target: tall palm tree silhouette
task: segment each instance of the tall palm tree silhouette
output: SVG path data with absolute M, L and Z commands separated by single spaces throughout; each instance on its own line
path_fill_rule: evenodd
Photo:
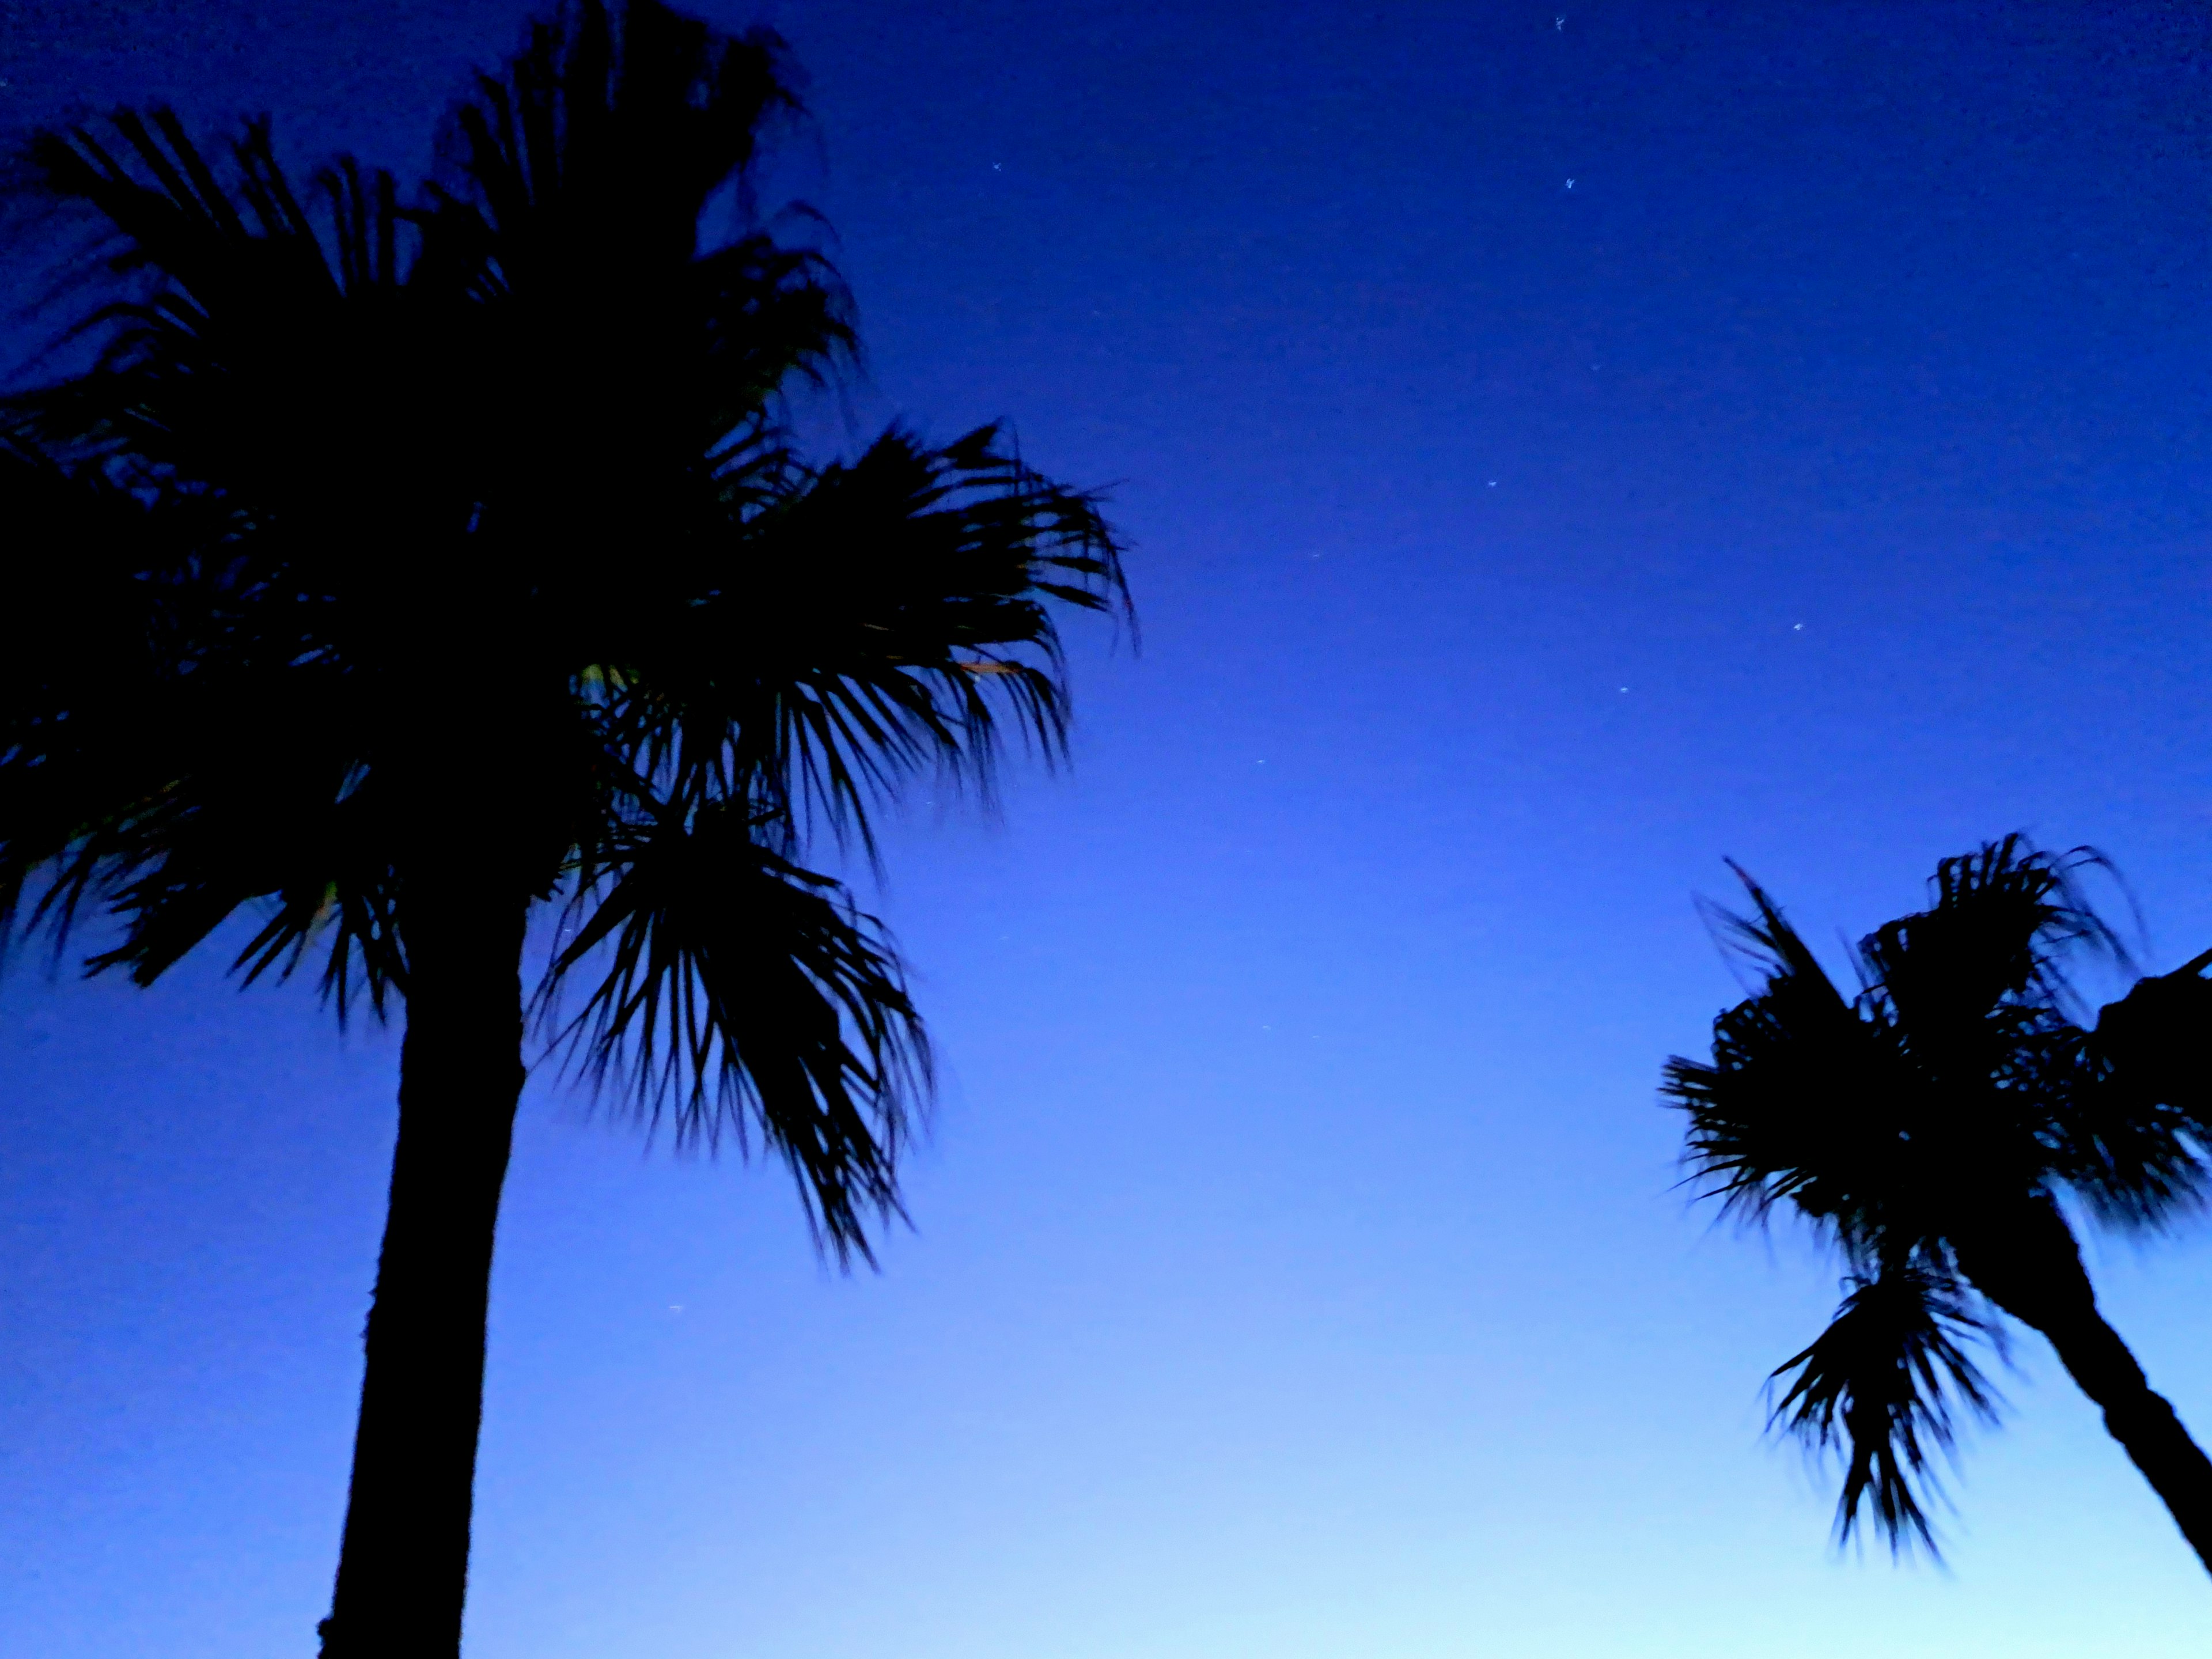
M 853 461 L 810 465 L 798 451 L 784 393 L 840 373 L 854 338 L 835 271 L 750 213 L 761 139 L 795 105 L 779 41 L 763 32 L 731 39 L 649 1 L 576 0 L 459 104 L 445 135 L 443 178 L 404 207 L 391 177 L 340 161 L 295 190 L 262 122 L 210 155 L 165 111 L 40 136 L 31 155 L 48 205 L 92 225 L 115 296 L 85 321 L 97 361 L 12 400 L 0 474 L 15 544 L 0 693 L 0 911 L 15 935 L 95 921 L 112 933 L 89 963 L 149 982 L 244 906 L 261 918 L 235 962 L 245 977 L 313 969 L 337 1008 L 404 1003 L 398 1141 L 374 1293 L 349 1506 L 324 1651 L 331 1659 L 458 1652 L 482 1395 L 488 1277 L 532 1010 L 587 1074 L 687 1142 L 757 1144 L 789 1164 L 820 1243 L 848 1261 L 897 1209 L 896 1156 L 928 1075 L 928 1047 L 890 942 L 836 882 L 801 865 L 810 826 L 868 838 L 869 810 L 916 768 L 945 769 L 984 785 L 1009 732 L 1051 755 L 1064 738 L 1066 697 L 1052 609 L 1125 606 L 1117 544 L 1094 498 L 1039 477 L 991 429 L 936 447 L 894 428 Z M 556 939 L 544 981 L 526 997 L 523 952 L 533 915 Z
M 1893 1548 L 1932 1541 L 1923 1499 L 1933 1491 L 1932 1455 L 1952 1448 L 1956 1410 L 1993 1421 L 1996 1401 L 1968 1347 L 1977 1337 L 2002 1342 L 2001 1313 L 2043 1334 L 2212 1571 L 2212 1466 L 2098 1310 L 2068 1212 L 2139 1228 L 2167 1220 L 2200 1199 L 2212 1170 L 2212 1070 L 2203 1047 L 2212 1025 L 2211 951 L 2171 974 L 2144 978 L 2091 1021 L 2068 971 L 2085 950 L 2127 963 L 2117 938 L 2081 896 L 2078 877 L 2095 855 L 2041 854 L 2016 835 L 1938 865 L 1929 908 L 1884 924 L 1856 949 L 1856 994 L 1839 992 L 1764 890 L 1746 878 L 1753 914 L 1720 918 L 1726 933 L 1765 970 L 1763 988 L 1717 1018 L 1711 1060 L 1671 1060 L 1663 1093 L 1687 1114 L 1692 1176 L 1737 1217 L 1761 1221 L 1778 1207 L 1796 1210 L 1850 1265 L 1849 1291 L 1829 1328 L 1773 1374 L 1790 1378 L 1774 1419 L 1814 1446 L 1845 1451 L 1838 1533 L 1848 1538 L 1866 1501 Z

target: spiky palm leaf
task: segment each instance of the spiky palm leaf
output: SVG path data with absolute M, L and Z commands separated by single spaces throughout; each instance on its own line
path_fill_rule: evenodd
M 2121 1000 L 2103 1007 L 2075 1055 L 2076 1080 L 2050 1137 L 2064 1182 L 2103 1218 L 2134 1227 L 2157 1227 L 2201 1203 L 2209 1181 L 2204 1150 L 2212 1147 L 2212 1065 L 2208 1065 L 2204 1033 L 2212 1032 L 2212 982 L 2203 976 L 2212 962 L 2210 951 L 2167 974 L 2142 978 Z
M 1933 1553 L 1936 1547 L 1927 1507 L 1942 1497 L 1936 1457 L 1954 1451 L 1957 1408 L 1988 1425 L 1996 1422 L 2000 1402 L 1966 1348 L 1975 1340 L 2001 1340 L 2001 1333 L 1953 1277 L 1927 1267 L 1897 1263 L 1847 1280 L 1847 1295 L 1830 1325 L 1812 1344 L 1776 1369 L 1772 1380 L 1790 1379 L 1769 1420 L 1817 1452 L 1841 1451 L 1845 1468 L 1836 1516 L 1838 1541 L 1849 1540 L 1869 1500 L 1877 1528 L 1893 1547 L 1912 1539 Z

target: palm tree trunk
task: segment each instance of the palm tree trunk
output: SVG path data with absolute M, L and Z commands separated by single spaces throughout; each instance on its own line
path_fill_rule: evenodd
M 397 1141 L 386 1224 L 365 1338 L 365 1370 L 348 1507 L 331 1615 L 321 1626 L 324 1659 L 456 1659 L 459 1650 L 484 1367 L 489 1284 L 496 1219 L 523 1075 L 520 960 L 526 905 L 521 898 L 467 890 L 459 882 L 416 892 L 401 926 L 409 960 Z
M 2053 1206 L 2040 1200 L 1960 1253 L 1960 1266 L 1967 1277 L 2002 1310 L 2045 1335 L 2076 1384 L 2103 1411 L 2105 1425 L 2155 1491 L 2209 1572 L 2212 1572 L 2212 1461 L 2191 1438 L 2167 1400 L 2152 1390 L 2138 1362 L 2100 1312 L 2070 1229 Z

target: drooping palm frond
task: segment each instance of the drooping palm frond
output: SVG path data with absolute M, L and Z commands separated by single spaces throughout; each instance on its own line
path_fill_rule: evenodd
M 249 975 L 298 967 L 310 937 L 330 946 L 322 976 L 343 1017 L 356 987 L 379 1005 L 396 975 L 374 788 L 362 788 L 367 699 L 326 629 L 346 591 L 345 551 L 422 469 L 384 465 L 410 393 L 390 346 L 422 321 L 400 313 L 399 213 L 390 179 L 341 160 L 302 198 L 283 173 L 264 121 L 210 155 L 169 114 L 122 111 L 104 125 L 40 136 L 31 151 L 48 196 L 103 222 L 102 257 L 141 289 L 80 320 L 100 347 L 89 369 L 9 399 L 5 416 L 21 441 L 0 467 L 0 511 L 9 518 L 9 656 L 0 694 L 0 920 L 52 930 L 58 950 L 77 922 L 106 912 L 122 936 L 89 962 L 152 980 L 242 905 L 269 902 L 273 914 L 236 964 Z M 349 506 L 333 501 L 333 450 L 366 477 Z M 26 883 L 40 871 L 46 882 L 24 909 Z
M 1927 1506 L 1942 1497 L 1934 1457 L 1954 1448 L 1958 1411 L 1989 1424 L 1996 1420 L 2001 1403 L 1964 1345 L 1978 1339 L 2001 1343 L 2001 1334 L 1955 1279 L 1929 1267 L 1887 1263 L 1869 1276 L 1854 1276 L 1834 1320 L 1814 1343 L 1776 1369 L 1772 1380 L 1791 1379 L 1771 1414 L 1771 1425 L 1799 1439 L 1814 1454 L 1841 1450 L 1845 1466 L 1836 1521 L 1838 1542 L 1850 1540 L 1869 1501 L 1875 1523 L 1893 1551 L 1901 1553 L 1915 1543 L 1937 1553 Z
M 2212 1128 L 2212 1054 L 2205 1039 L 2212 1025 L 2212 951 L 2208 951 L 2169 973 L 2140 979 L 2123 999 L 2102 1007 L 2094 1030 L 2094 1050 L 2107 1067 L 2114 1094 L 2130 1102 L 2168 1105 L 2200 1134 Z
M 1896 1189 L 1893 1170 L 1901 1153 L 1899 1117 L 1909 1109 L 1913 1089 L 1890 1031 L 1859 1002 L 1844 997 L 1766 891 L 1738 869 L 1753 905 L 1750 916 L 1717 913 L 1717 929 L 1765 971 L 1758 993 L 1717 1018 L 1710 1060 L 1674 1057 L 1666 1065 L 1661 1095 L 1689 1116 L 1685 1162 L 1700 1195 L 1720 1199 L 1725 1212 L 1756 1222 L 1786 1203 L 1853 1248 L 1869 1249 L 1893 1219 L 1879 1197 Z
M 329 947 L 321 979 L 343 1020 L 358 988 L 380 1012 L 386 987 L 404 981 L 392 937 L 381 846 L 387 827 L 374 793 L 346 788 L 343 746 L 331 738 L 349 714 L 348 697 L 319 698 L 313 674 L 290 676 L 285 699 L 267 697 L 264 679 L 203 660 L 185 676 L 141 680 L 126 705 L 78 698 L 53 733 L 0 761 L 0 802 L 8 828 L 0 837 L 0 896 L 22 931 L 51 930 L 58 950 L 79 923 L 101 913 L 120 935 L 88 960 L 92 970 L 120 967 L 139 983 L 149 983 L 242 907 L 269 901 L 271 913 L 234 964 L 250 980 L 272 969 L 289 975 L 317 941 Z M 25 908 L 19 901 L 35 872 L 46 878 Z
M 988 786 L 1005 715 L 1021 740 L 1053 757 L 1065 738 L 1066 708 L 1054 605 L 1098 611 L 1125 601 L 1119 546 L 1094 497 L 1041 478 L 988 428 L 939 449 L 894 428 L 855 461 L 810 471 L 756 505 L 698 578 L 708 597 L 645 647 L 634 665 L 637 693 L 625 713 L 641 753 L 673 767 L 672 788 L 686 797 L 766 786 L 788 810 L 811 808 L 866 836 L 867 806 L 903 773 L 930 764 Z
M 2212 1178 L 2212 981 L 2204 977 L 2212 951 L 2169 973 L 2141 978 L 2121 1000 L 2103 1006 L 2091 1032 L 2075 1034 L 2060 1065 L 2050 1066 L 2054 1107 L 2050 1135 L 2058 1176 L 2106 1220 L 2133 1226 L 2156 1226 L 2200 1204 Z
M 149 475 L 204 487 L 222 473 L 208 448 L 212 441 L 234 465 L 252 453 L 233 435 L 243 422 L 258 439 L 282 430 L 264 404 L 282 387 L 288 414 L 300 414 L 298 392 L 315 377 L 328 378 L 333 356 L 380 308 L 366 302 L 404 287 L 407 263 L 399 248 L 404 213 L 388 173 L 366 173 L 347 157 L 319 171 L 304 202 L 276 158 L 270 123 L 257 120 L 212 154 L 196 143 L 173 112 L 159 108 L 34 136 L 27 156 L 43 195 L 56 209 L 74 208 L 95 227 L 90 253 L 110 275 L 104 283 L 80 265 L 75 289 L 112 296 L 76 321 L 68 337 L 90 336 L 98 344 L 94 368 L 11 399 L 16 412 L 51 449 L 105 453 Z
M 57 949 L 88 896 L 97 896 L 99 866 L 72 856 L 89 831 L 164 784 L 169 769 L 149 749 L 143 718 L 167 686 L 166 588 L 150 572 L 161 537 L 152 507 L 117 486 L 96 467 L 68 468 L 22 443 L 0 444 L 0 951 L 22 933 L 53 928 Z
M 894 1170 L 912 1109 L 930 1082 L 929 1048 L 894 949 L 873 919 L 857 911 L 835 880 L 799 868 L 764 843 L 760 814 L 723 802 L 694 809 L 641 799 L 629 830 L 606 849 L 604 864 L 581 870 L 569 915 L 573 935 L 551 964 L 539 1006 L 550 1014 L 565 977 L 587 965 L 592 982 L 581 1007 L 562 1029 L 571 1055 L 597 1085 L 613 1089 L 653 1123 L 671 1118 L 678 1143 L 714 1147 L 726 1135 L 748 1150 L 754 1138 L 793 1169 L 817 1237 L 840 1255 L 872 1260 L 869 1224 L 899 1211 Z

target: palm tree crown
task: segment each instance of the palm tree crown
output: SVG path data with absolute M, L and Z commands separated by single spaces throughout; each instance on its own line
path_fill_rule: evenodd
M 2169 1220 L 2199 1200 L 2212 1176 L 2212 1079 L 2192 1048 L 2212 1013 L 2211 952 L 2172 974 L 2139 979 L 2125 997 L 2091 1015 L 2071 976 L 2077 959 L 2100 954 L 2124 969 L 2128 955 L 2081 890 L 2094 854 L 2045 854 L 2015 836 L 1939 865 L 1928 909 L 1884 924 L 1856 948 L 1856 992 L 1835 986 L 1769 896 L 1747 877 L 1752 914 L 1722 916 L 1725 933 L 1764 972 L 1763 987 L 1717 1019 L 1711 1059 L 1669 1061 L 1663 1093 L 1688 1115 L 1687 1164 L 1700 1189 L 1747 1221 L 1791 1209 L 1840 1252 L 1850 1267 L 1846 1298 L 1826 1333 L 1784 1364 L 1777 1420 L 1814 1443 L 1846 1452 L 1838 1530 L 1848 1537 L 1866 1504 L 1893 1546 L 1929 1541 L 1933 1454 L 1952 1446 L 1955 1412 L 1993 1419 L 1996 1401 L 1971 1352 L 1977 1338 L 2002 1345 L 2002 1312 L 2046 1334 L 2203 1555 L 2212 1550 L 2212 1470 L 2096 1311 L 2069 1217 L 2142 1228 Z
M 116 269 L 154 277 L 153 292 L 103 307 L 96 368 L 16 401 L 9 496 L 33 511 L 12 574 L 33 600 L 16 607 L 0 757 L 0 896 L 24 923 L 70 925 L 88 898 L 112 902 L 122 935 L 97 961 L 150 981 L 246 902 L 268 908 L 239 965 L 250 975 L 315 959 L 337 999 L 405 988 L 404 896 L 449 867 L 571 910 L 556 981 L 591 964 L 582 1027 L 590 1055 L 706 1133 L 742 1098 L 786 1152 L 865 1145 L 860 1103 L 891 1114 L 923 1051 L 883 941 L 791 858 L 809 808 L 860 829 L 879 790 L 917 763 L 988 768 L 1005 713 L 1049 749 L 1065 726 L 1052 599 L 1097 610 L 1120 593 L 1116 546 L 1092 499 L 1042 480 L 988 428 L 939 449 L 894 428 L 851 463 L 803 464 L 777 416 L 791 378 L 828 374 L 853 341 L 835 274 L 757 226 L 702 248 L 696 233 L 712 198 L 745 173 L 760 127 L 793 101 L 773 39 L 724 40 L 654 5 L 634 5 L 622 30 L 592 4 L 538 29 L 504 78 L 485 78 L 452 122 L 453 179 L 421 210 L 401 209 L 390 179 L 339 166 L 318 175 L 321 224 L 283 177 L 263 122 L 210 161 L 166 113 L 40 139 L 47 187 L 107 222 Z M 870 1153 L 806 1166 L 830 1243 L 864 1246 L 855 1196 L 885 1197 Z M 99 633 L 92 651 L 52 635 L 53 618 Z
M 150 981 L 245 906 L 260 918 L 236 961 L 246 977 L 312 967 L 338 1006 L 405 1001 L 399 1139 L 337 1597 L 325 1652 L 452 1650 L 458 1636 L 490 1240 L 521 1072 L 520 950 L 534 908 L 564 924 L 535 1006 L 592 1076 L 690 1139 L 752 1138 L 791 1165 L 818 1237 L 840 1257 L 869 1253 L 871 1222 L 896 1210 L 896 1152 L 929 1066 L 925 1035 L 884 933 L 805 858 L 811 826 L 868 837 L 869 809 L 918 767 L 987 781 L 1006 736 L 1056 752 L 1067 708 L 1054 610 L 1124 607 L 1119 546 L 1094 497 L 1040 477 L 993 428 L 938 447 L 894 427 L 849 460 L 808 461 L 794 440 L 787 394 L 842 374 L 855 349 L 848 302 L 828 264 L 750 211 L 759 143 L 798 107 L 780 43 L 764 32 L 730 39 L 650 1 L 576 0 L 455 107 L 437 178 L 406 204 L 392 178 L 340 161 L 295 187 L 262 121 L 212 155 L 162 111 L 40 136 L 30 155 L 44 198 L 97 233 L 71 291 L 106 290 L 77 329 L 97 349 L 88 367 L 9 400 L 0 450 L 15 603 L 0 618 L 0 939 L 99 919 L 113 931 L 91 963 Z M 458 1513 L 428 1559 L 422 1514 Z

